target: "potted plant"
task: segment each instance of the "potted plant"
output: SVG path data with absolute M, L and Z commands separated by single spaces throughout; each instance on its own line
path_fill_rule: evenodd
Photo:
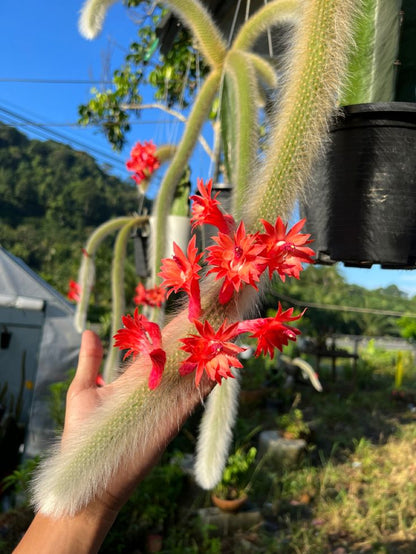
M 276 421 L 278 429 L 282 432 L 284 438 L 291 439 L 300 439 L 309 440 L 311 432 L 309 427 L 304 420 L 302 411 L 298 408 L 293 408 L 288 412 L 277 417 Z
M 302 221 L 289 231 L 283 222 L 289 219 L 296 200 L 303 192 L 323 143 L 344 81 L 353 38 L 354 20 L 364 0 L 340 0 L 274 1 L 260 7 L 240 28 L 229 46 L 202 3 L 197 0 L 167 0 L 166 4 L 173 9 L 190 30 L 209 69 L 190 110 L 181 140 L 163 178 L 154 208 L 157 219 L 157 243 L 152 260 L 152 277 L 157 278 L 165 247 L 166 223 L 175 190 L 213 105 L 222 93 L 227 94 L 232 111 L 228 113 L 230 149 L 228 181 L 233 184 L 231 215 L 240 230 L 238 236 L 219 213 L 207 185 L 205 189 L 208 206 L 223 226 L 223 238 L 234 244 L 238 237 L 247 233 L 248 243 L 258 251 L 259 231 L 266 221 L 270 226 L 269 233 L 285 235 L 283 259 L 304 247 L 290 242 L 292 238 L 304 245 L 307 240 L 300 232 Z M 109 404 L 105 399 L 91 418 L 87 429 L 82 424 L 65 438 L 68 448 L 55 454 L 42 465 L 34 487 L 34 504 L 43 512 L 56 516 L 75 513 L 87 503 L 113 474 L 121 459 L 128 459 L 149 446 L 155 421 L 169 421 L 180 405 L 192 407 L 201 397 L 199 376 L 209 367 L 214 373 L 206 377 L 221 382 L 208 399 L 201 439 L 198 482 L 209 491 L 221 480 L 223 464 L 227 459 L 239 390 L 231 370 L 237 375 L 240 363 L 233 354 L 241 350 L 226 338 L 249 324 L 258 338 L 256 355 L 285 346 L 289 340 L 295 340 L 298 332 L 289 323 L 300 317 L 293 315 L 293 309 L 282 311 L 280 306 L 274 318 L 248 319 L 256 309 L 258 298 L 255 288 L 265 289 L 269 281 L 267 274 L 252 287 L 245 283 L 237 290 L 232 289 L 227 273 L 221 283 L 212 274 L 201 277 L 201 311 L 197 319 L 189 317 L 188 305 L 181 307 L 162 330 L 155 322 L 145 322 L 153 340 L 141 330 L 139 334 L 146 348 L 111 386 L 116 393 Z M 264 97 L 264 89 L 278 84 L 276 69 L 265 59 L 253 52 L 254 43 L 269 27 L 282 21 L 296 23 L 290 52 L 285 57 L 285 76 L 274 111 L 269 120 L 269 142 L 259 157 L 259 105 Z M 143 219 L 128 217 L 117 220 L 104 231 L 121 229 L 116 248 L 114 291 L 119 306 L 122 297 L 120 269 L 123 265 L 126 239 L 133 227 L 144 223 Z M 83 11 L 101 25 L 108 4 L 88 1 Z M 134 379 L 144 373 L 159 377 L 158 383 Z M 86 268 L 92 265 L 93 248 L 86 249 Z M 218 348 L 208 347 L 209 335 L 222 343 Z M 138 326 L 138 316 L 123 318 L 126 324 Z M 190 243 L 189 249 L 195 265 L 200 258 Z M 301 258 L 295 257 L 294 274 L 302 269 Z M 262 329 L 276 326 L 279 332 L 264 334 Z M 232 256 L 241 256 L 240 247 L 231 250 Z M 202 345 L 199 359 L 194 344 Z M 219 297 L 219 288 L 231 294 Z M 138 346 L 135 342 L 129 350 L 135 354 Z M 218 262 L 223 258 L 218 246 Z M 272 240 L 280 248 L 281 240 Z M 121 330 L 129 339 L 129 330 Z M 194 276 L 191 284 L 200 283 Z M 75 481 L 67 476 L 77 474 Z M 80 299 L 85 309 L 86 298 Z M 207 364 L 200 364 L 208 356 Z M 104 454 L 107 462 L 101 463 Z
M 212 502 L 220 509 L 227 512 L 234 512 L 241 508 L 248 499 L 247 493 L 250 485 L 250 480 L 257 452 L 256 447 L 252 447 L 247 450 L 243 448 L 238 448 L 229 456 L 220 481 L 214 489 L 212 493 Z

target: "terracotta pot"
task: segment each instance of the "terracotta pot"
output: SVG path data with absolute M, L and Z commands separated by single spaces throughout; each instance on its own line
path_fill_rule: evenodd
M 243 495 L 235 499 L 224 499 L 220 498 L 214 494 L 212 494 L 211 498 L 214 505 L 218 507 L 221 510 L 225 512 L 235 512 L 239 510 L 246 502 L 248 498 L 247 494 L 243 494 Z

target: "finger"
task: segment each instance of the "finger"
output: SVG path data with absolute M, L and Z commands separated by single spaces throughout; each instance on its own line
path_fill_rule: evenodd
M 103 354 L 103 350 L 100 339 L 93 331 L 88 330 L 83 332 L 76 374 L 72 385 L 72 389 L 80 390 L 96 386 L 96 380 L 102 360 Z

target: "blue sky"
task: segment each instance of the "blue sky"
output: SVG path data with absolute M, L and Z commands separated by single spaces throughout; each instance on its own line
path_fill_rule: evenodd
M 117 153 L 113 151 L 103 136 L 96 129 L 70 127 L 66 124 L 77 122 L 77 106 L 88 101 L 91 87 L 101 85 L 90 83 L 71 84 L 67 81 L 94 81 L 110 77 L 123 60 L 128 44 L 136 37 L 137 24 L 120 2 L 111 7 L 101 35 L 95 41 L 87 41 L 80 36 L 77 29 L 78 14 L 82 4 L 81 0 L 45 1 L 22 0 L 15 2 L 4 0 L 0 4 L 0 20 L 2 24 L 0 39 L 0 121 L 14 123 L 19 120 L 21 131 L 35 138 L 45 137 L 45 127 L 39 127 L 35 134 L 32 127 L 23 123 L 19 117 L 45 125 L 51 130 L 69 139 L 61 142 L 78 141 L 82 146 L 72 143 L 74 148 L 88 150 L 101 163 L 107 162 L 113 166 L 113 172 L 124 178 L 128 178 L 123 166 L 131 147 L 138 140 L 153 140 L 158 143 L 168 140 L 174 141 L 180 138 L 182 124 L 155 110 L 146 111 L 134 126 L 127 145 L 123 152 Z M 416 275 L 415 271 L 383 270 L 376 266 L 370 269 L 343 268 L 342 264 L 340 268 L 347 281 L 369 288 L 377 288 L 395 284 L 404 291 L 412 295 L 416 294 Z M 193 159 L 193 179 L 198 176 L 207 177 L 207 157 L 199 147 Z M 60 84 L 42 81 L 66 81 Z

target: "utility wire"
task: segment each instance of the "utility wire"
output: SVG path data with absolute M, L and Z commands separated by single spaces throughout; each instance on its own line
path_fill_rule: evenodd
M 42 133 L 47 134 L 47 138 L 55 137 L 56 138 L 67 143 L 73 144 L 97 155 L 121 166 L 124 168 L 124 163 L 120 159 L 94 147 L 86 144 L 78 140 L 64 135 L 46 127 L 40 127 L 33 121 L 9 109 L 0 106 L 0 112 L 10 119 L 13 118 L 19 120 L 14 124 L 18 127 L 21 122 L 28 125 L 31 125 L 36 128 Z
M 25 128 L 34 127 L 46 128 L 51 127 L 72 127 L 80 129 L 85 128 L 76 122 L 52 122 L 48 123 L 38 122 L 32 122 L 30 123 L 18 123 L 17 125 L 20 127 L 27 127 Z M 172 119 L 168 119 L 164 120 L 146 120 L 132 121 L 128 123 L 131 125 L 142 125 L 150 124 L 154 125 L 159 124 L 166 124 L 171 123 Z M 91 128 L 92 127 L 99 128 L 102 126 L 97 123 L 88 123 L 88 127 Z M 106 125 L 111 125 L 111 123 L 107 122 Z M 5 125 L 8 126 L 14 126 L 12 125 Z M 116 125 L 116 123 L 113 124 Z
M 102 84 L 111 85 L 115 83 L 111 80 L 105 80 L 83 79 L 52 79 L 30 78 L 16 78 L 0 77 L 0 82 L 13 83 L 22 83 L 45 84 Z
M 416 318 L 416 314 L 387 310 L 367 308 L 344 306 L 329 304 L 322 304 L 313 302 L 301 301 L 285 295 L 279 294 L 273 291 L 272 295 L 282 300 L 301 307 L 306 308 L 321 309 L 325 310 L 342 311 L 362 313 L 368 313 L 378 315 L 383 315 L 395 317 L 404 317 Z

